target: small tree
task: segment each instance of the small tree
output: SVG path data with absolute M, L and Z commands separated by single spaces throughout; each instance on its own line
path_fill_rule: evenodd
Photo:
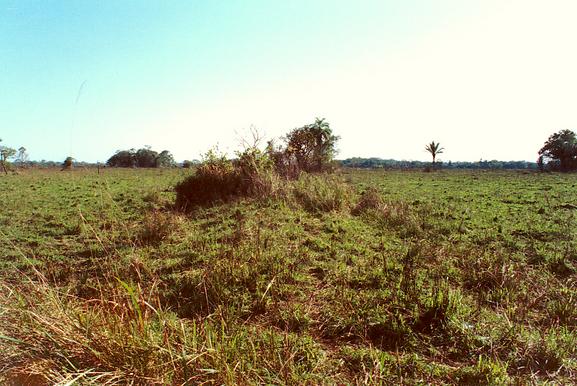
M 27 151 L 28 150 L 24 147 L 20 147 L 16 156 L 16 162 L 22 165 L 28 162 L 29 158 Z
M 548 166 L 553 169 L 557 169 L 561 171 L 566 171 L 577 170 L 577 140 L 576 135 L 573 131 L 567 130 L 562 130 L 550 136 L 538 153 L 541 156 L 546 160 L 548 160 Z
M 63 161 L 62 165 L 62 169 L 60 170 L 68 170 L 72 168 L 73 166 L 74 158 L 69 156 Z
M 440 147 L 440 143 L 436 143 L 433 141 L 424 148 L 428 152 L 432 155 L 432 162 L 434 168 L 436 161 L 436 159 L 437 155 L 443 153 L 444 149 L 445 148 Z
M 16 153 L 16 150 L 12 148 L 5 146 L 0 145 L 0 163 L 6 175 L 7 173 L 8 175 L 9 162 L 8 160 L 13 157 Z M 2 141 L 0 138 L 0 142 Z
M 316 118 L 314 123 L 293 130 L 286 136 L 285 140 L 287 146 L 285 152 L 289 157 L 293 157 L 301 170 L 308 172 L 319 172 L 325 170 L 332 160 L 336 153 L 336 143 L 340 137 L 333 135 L 328 122 L 324 119 Z
M 163 150 L 160 154 L 159 153 L 155 161 L 155 166 L 158 167 L 164 168 L 168 167 L 172 167 L 176 165 L 176 163 L 174 159 L 172 154 L 167 150 Z

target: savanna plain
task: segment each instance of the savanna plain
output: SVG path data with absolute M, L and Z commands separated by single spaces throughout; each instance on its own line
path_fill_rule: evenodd
M 233 199 L 184 211 L 175 209 L 175 185 L 193 172 L 182 169 L 76 169 L 63 171 L 27 170 L 0 178 L 0 382 L 8 384 L 418 384 L 577 384 L 577 175 L 523 171 L 391 171 L 343 169 L 332 175 L 306 175 L 285 184 L 276 196 Z

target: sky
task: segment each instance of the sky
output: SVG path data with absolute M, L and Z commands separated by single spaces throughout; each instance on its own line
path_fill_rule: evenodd
M 62 160 L 69 155 L 81 161 L 104 162 L 117 150 L 144 147 L 171 151 L 177 160 L 197 159 L 214 145 L 231 156 L 250 135 L 250 127 L 256 128 L 264 138 L 277 138 L 320 117 L 328 121 L 334 133 L 340 136 L 338 158 L 373 157 L 428 161 L 425 145 L 433 140 L 445 147 L 441 161 L 533 160 L 550 134 L 563 129 L 577 129 L 577 2 L 570 0 L 203 0 L 0 0 L 0 137 L 3 145 L 27 148 L 31 159 Z

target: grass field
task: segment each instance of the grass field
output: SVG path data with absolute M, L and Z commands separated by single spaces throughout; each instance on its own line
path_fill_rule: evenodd
M 182 170 L 110 170 L 32 171 L 0 177 L 0 381 L 9 384 L 418 384 L 562 384 L 577 383 L 577 174 L 481 171 L 419 172 L 344 170 L 336 176 L 312 176 L 288 184 L 279 198 L 241 200 L 181 213 L 171 209 L 175 199 L 173 186 L 191 172 Z

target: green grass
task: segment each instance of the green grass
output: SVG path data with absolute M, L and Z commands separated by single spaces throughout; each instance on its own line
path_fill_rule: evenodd
M 173 210 L 175 184 L 193 171 L 173 170 L 107 170 L 101 171 L 31 171 L 0 177 L 0 380 L 5 383 L 155 384 L 445 384 L 572 383 L 577 375 L 577 194 L 577 175 L 506 172 L 422 172 L 344 171 L 335 177 L 313 176 L 287 184 L 284 195 L 268 199 L 242 199 L 182 213 Z

